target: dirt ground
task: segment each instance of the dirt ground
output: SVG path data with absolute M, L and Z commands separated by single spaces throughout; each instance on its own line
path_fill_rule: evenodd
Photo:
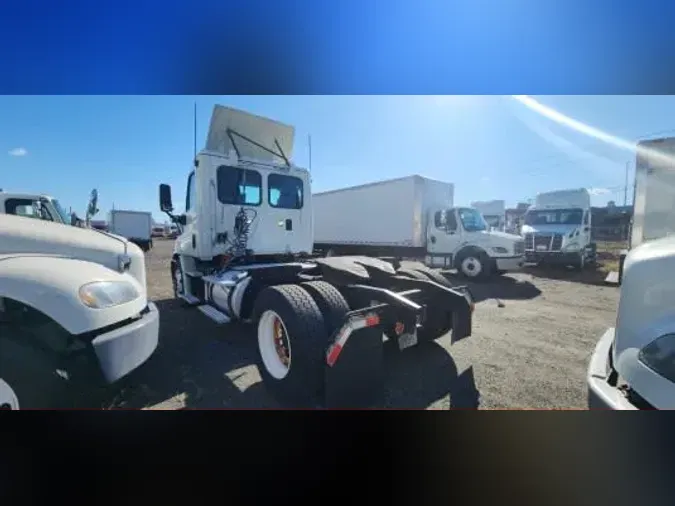
M 613 325 L 619 292 L 617 287 L 603 286 L 604 269 L 591 270 L 582 274 L 560 270 L 533 268 L 489 283 L 471 286 L 477 302 L 472 336 L 451 346 L 449 335 L 431 343 L 400 352 L 391 347 L 385 347 L 386 373 L 386 393 L 383 408 L 586 408 L 585 374 L 588 361 L 596 342 L 607 327 Z M 169 264 L 172 242 L 158 240 L 147 258 L 149 294 L 161 310 L 161 332 L 159 348 L 147 363 L 128 377 L 111 404 L 118 407 L 163 409 L 204 408 L 270 408 L 279 406 L 267 394 L 254 365 L 255 343 L 251 330 L 241 326 L 218 326 L 194 308 L 184 308 L 172 299 Z

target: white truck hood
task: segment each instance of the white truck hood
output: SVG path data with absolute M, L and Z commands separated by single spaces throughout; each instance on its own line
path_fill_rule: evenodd
M 119 271 L 120 261 L 126 254 L 131 260 L 130 272 L 142 286 L 146 287 L 144 255 L 140 248 L 120 237 L 90 229 L 85 229 L 64 224 L 4 214 L 0 214 L 0 254 L 45 254 L 79 259 L 103 265 L 114 271 Z
M 477 242 L 478 244 L 487 245 L 491 247 L 505 247 L 511 251 L 516 243 L 520 242 L 524 239 L 517 235 L 498 231 L 484 231 L 480 233 L 480 238 Z

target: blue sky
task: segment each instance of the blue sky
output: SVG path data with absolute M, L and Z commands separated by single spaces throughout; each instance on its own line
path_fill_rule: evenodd
M 229 96 L 219 97 L 161 96 L 1 96 L 0 105 L 0 188 L 51 194 L 82 215 L 91 187 L 99 188 L 101 219 L 112 207 L 153 211 L 154 218 L 164 221 L 157 204 L 158 184 L 165 181 L 173 186 L 175 203 L 182 203 L 193 150 L 193 104 L 198 103 L 198 147 L 203 145 L 213 104 L 220 103 L 283 121 L 296 127 L 295 163 L 308 165 L 307 135 L 312 135 L 312 164 L 314 191 L 318 191 L 415 173 L 455 183 L 455 202 L 463 205 L 475 200 L 505 199 L 510 206 L 541 191 L 580 187 L 593 188 L 595 205 L 603 205 L 610 199 L 622 204 L 626 163 L 630 163 L 630 179 L 634 167 L 633 154 L 559 125 L 505 96 Z M 575 119 L 627 140 L 663 133 L 675 134 L 675 96 L 549 96 L 533 98 Z

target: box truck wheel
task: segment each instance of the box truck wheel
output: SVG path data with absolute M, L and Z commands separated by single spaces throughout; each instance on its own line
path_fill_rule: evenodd
M 297 285 L 280 285 L 266 288 L 260 292 L 253 309 L 253 320 L 256 324 L 258 345 L 257 368 L 267 389 L 280 400 L 289 402 L 298 407 L 311 407 L 316 405 L 323 392 L 324 380 L 324 355 L 328 342 L 324 318 L 317 304 L 306 290 Z
M 456 259 L 455 265 L 460 275 L 473 280 L 480 280 L 488 278 L 491 273 L 491 260 L 485 252 L 476 248 L 468 248 L 459 252 Z
M 327 333 L 330 337 L 336 329 L 341 325 L 347 312 L 349 312 L 349 306 L 344 298 L 337 288 L 325 281 L 313 281 L 300 284 L 310 295 L 317 305 L 324 318 Z

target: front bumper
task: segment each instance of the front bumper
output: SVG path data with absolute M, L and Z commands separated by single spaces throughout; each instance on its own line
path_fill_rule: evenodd
M 159 312 L 154 303 L 149 302 L 147 312 L 139 319 L 129 324 L 96 337 L 92 342 L 101 370 L 106 380 L 110 383 L 115 382 L 141 365 L 152 355 L 158 345 L 159 329 Z
M 588 403 L 589 409 L 633 410 L 639 409 L 627 399 L 621 390 L 611 383 L 611 376 L 615 376 L 615 372 L 612 367 L 610 354 L 615 335 L 615 328 L 609 328 L 603 335 L 597 344 L 590 361 L 587 373 Z
M 527 263 L 547 263 L 561 265 L 573 265 L 579 262 L 580 258 L 580 252 L 540 252 L 531 250 L 527 250 L 525 254 L 525 259 Z
M 524 264 L 525 260 L 524 256 L 520 256 L 510 257 L 501 257 L 495 258 L 495 262 L 497 270 L 502 271 L 516 271 L 521 269 Z

